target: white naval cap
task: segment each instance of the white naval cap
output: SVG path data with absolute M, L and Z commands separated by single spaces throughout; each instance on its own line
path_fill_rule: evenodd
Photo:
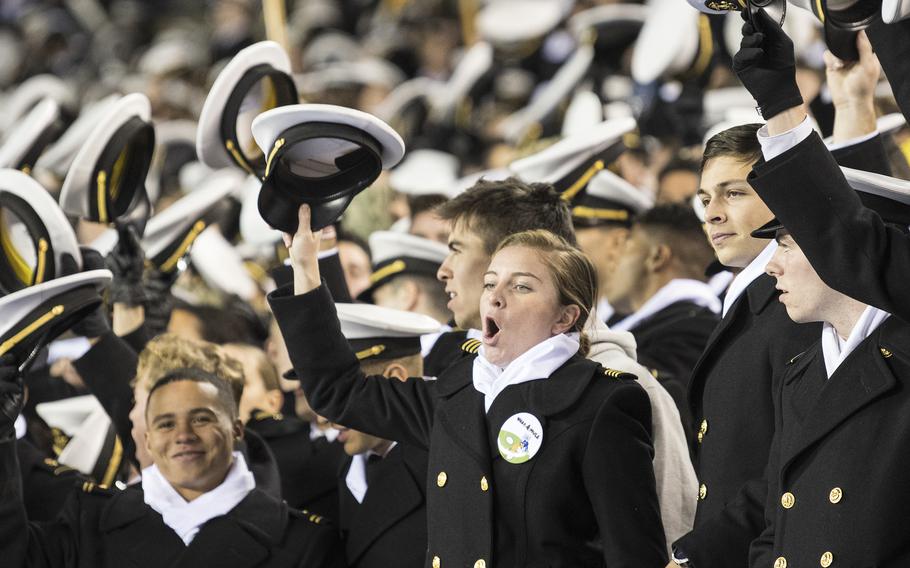
M 405 77 L 402 71 L 393 64 L 383 59 L 375 57 L 368 57 L 354 61 L 337 63 L 302 74 L 295 77 L 295 82 L 301 94 L 317 94 L 331 89 L 357 87 L 372 85 L 380 86 L 391 90 L 404 81 Z
M 585 190 L 577 195 L 571 202 L 571 211 L 574 223 L 578 226 L 591 226 L 607 223 L 631 224 L 635 216 L 651 208 L 654 204 L 653 200 L 642 191 L 619 176 L 608 170 L 602 170 L 597 173 L 588 184 Z
M 563 7 L 557 2 L 550 0 L 497 0 L 489 3 L 477 13 L 475 22 L 478 34 L 483 39 L 497 45 L 511 45 L 542 38 L 557 27 L 564 16 Z
M 393 190 L 410 195 L 431 195 L 435 194 L 449 196 L 459 171 L 459 161 L 457 157 L 449 153 L 432 149 L 418 149 L 408 153 L 397 167 L 391 171 L 388 183 Z
M 637 128 L 636 119 L 629 117 L 619 119 L 604 121 L 563 139 L 539 152 L 512 162 L 509 166 L 509 170 L 518 177 L 528 183 L 538 182 L 551 183 L 568 201 L 580 193 L 595 174 L 609 166 L 625 149 L 623 137 Z
M 358 193 L 373 183 L 382 170 L 395 166 L 404 156 L 404 143 L 398 133 L 383 121 L 368 113 L 342 106 L 318 104 L 301 104 L 281 107 L 260 114 L 253 123 L 252 131 L 256 141 L 267 158 L 259 201 L 259 210 L 263 217 L 272 227 L 293 234 L 297 229 L 299 205 L 307 203 L 312 207 L 311 227 L 316 230 L 335 222 Z
M 601 123 L 604 119 L 603 104 L 597 94 L 588 90 L 579 90 L 573 96 L 567 108 L 563 119 L 561 137 L 566 138 L 581 134 L 593 124 Z
M 208 227 L 197 237 L 190 250 L 190 258 L 193 266 L 209 287 L 219 290 L 231 295 L 235 295 L 248 302 L 252 300 L 259 295 L 258 286 L 246 269 L 243 259 L 231 243 L 226 240 L 217 227 Z
M 0 355 L 12 352 L 19 366 L 25 366 L 41 348 L 58 337 L 96 308 L 102 301 L 99 291 L 110 283 L 112 276 L 109 270 L 93 270 L 65 276 L 19 290 L 0 298 Z
M 269 226 L 259 213 L 258 206 L 259 193 L 261 188 L 261 181 L 254 176 L 248 176 L 242 185 L 241 210 L 239 224 L 241 237 L 244 242 L 254 247 L 259 248 L 271 247 L 280 242 L 282 238 L 281 232 Z
M 892 24 L 910 17 L 910 0 L 883 0 L 882 5 L 882 20 L 887 24 Z
M 176 269 L 179 262 L 199 235 L 207 226 L 206 215 L 214 206 L 233 192 L 247 177 L 239 170 L 231 168 L 223 168 L 210 175 L 202 184 L 161 212 L 151 217 L 146 225 L 142 240 L 143 249 L 154 266 L 163 272 L 169 273 Z
M 649 84 L 659 79 L 679 76 L 684 74 L 697 76 L 707 69 L 713 54 L 713 40 L 709 22 L 706 17 L 693 10 L 678 0 L 650 0 L 648 17 L 636 41 L 632 57 L 631 72 L 633 79 L 640 84 Z
M 40 74 L 32 77 L 24 81 L 3 100 L 4 109 L 0 117 L 0 132 L 6 133 L 37 104 L 44 99 L 50 98 L 57 102 L 61 109 L 72 109 L 77 107 L 77 100 L 75 92 L 65 81 L 51 74 Z
M 104 118 L 96 124 L 76 155 L 65 177 L 60 194 L 60 207 L 68 213 L 96 222 L 109 223 L 128 214 L 147 198 L 145 192 L 145 182 L 154 152 L 155 132 L 150 117 L 151 111 L 149 99 L 143 94 L 133 93 L 123 97 L 112 106 Z
M 102 99 L 86 105 L 77 118 L 66 130 L 59 139 L 55 142 L 40 156 L 35 164 L 35 168 L 50 171 L 62 179 L 65 175 L 77 154 L 94 128 L 108 115 L 113 107 L 120 98 L 116 93 Z
M 572 33 L 577 39 L 582 40 L 589 31 L 609 30 L 615 26 L 626 26 L 641 27 L 647 18 L 648 10 L 646 6 L 638 4 L 615 3 L 596 6 L 575 14 L 569 19 L 568 26 Z
M 151 203 L 156 203 L 162 192 L 165 174 L 177 174 L 177 183 L 182 191 L 190 191 L 193 186 L 185 187 L 180 183 L 179 174 L 183 166 L 189 163 L 198 163 L 196 153 L 197 123 L 192 120 L 181 119 L 155 123 L 156 144 L 152 160 L 146 180 L 146 189 Z
M 392 230 L 373 232 L 368 239 L 373 263 L 373 270 L 369 279 L 371 285 L 356 298 L 361 301 L 372 302 L 375 290 L 398 276 L 405 275 L 418 275 L 435 279 L 438 269 L 449 253 L 447 246 L 432 240 L 402 232 Z
M 198 157 L 206 165 L 213 169 L 237 165 L 251 174 L 262 175 L 265 168 L 265 159 L 253 139 L 251 125 L 256 116 L 273 108 L 298 103 L 299 97 L 291 74 L 291 65 L 287 55 L 280 45 L 272 41 L 263 41 L 244 48 L 220 72 L 206 98 L 199 119 L 196 144 Z
M 46 98 L 32 108 L 21 122 L 10 130 L 4 143 L 0 148 L 0 168 L 9 168 L 18 169 L 30 174 L 39 156 L 59 132 L 60 107 L 54 99 Z
M 95 396 L 89 395 L 76 396 L 54 401 L 39 403 L 35 408 L 37 414 L 49 427 L 56 428 L 71 438 L 83 423 L 98 409 L 104 410 L 102 406 Z
M 77 238 L 65 215 L 51 195 L 35 180 L 21 171 L 10 169 L 0 169 L 0 253 L 0 294 L 6 294 L 62 276 L 69 270 L 81 270 L 82 259 Z
M 421 353 L 420 336 L 442 331 L 442 325 L 432 318 L 426 315 L 367 304 L 350 304 L 336 303 L 335 305 L 342 332 L 359 360 L 389 360 Z
M 492 69 L 494 60 L 494 50 L 490 43 L 483 41 L 478 41 L 464 52 L 453 70 L 451 75 L 443 88 L 436 88 L 431 91 L 430 103 L 433 119 L 437 121 L 447 121 L 452 119 L 458 107 L 468 98 L 471 91 Z

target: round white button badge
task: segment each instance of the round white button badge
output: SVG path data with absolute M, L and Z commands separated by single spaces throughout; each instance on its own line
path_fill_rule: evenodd
M 527 462 L 535 456 L 541 447 L 543 439 L 543 430 L 540 421 L 533 415 L 529 413 L 518 413 L 507 419 L 503 424 L 498 435 L 498 448 L 501 456 L 508 462 L 514 464 L 519 464 Z

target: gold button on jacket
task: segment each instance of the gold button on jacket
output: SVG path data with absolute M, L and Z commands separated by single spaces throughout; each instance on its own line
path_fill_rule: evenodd
M 486 477 L 484 475 L 481 479 L 480 484 L 481 490 L 485 492 L 489 490 L 489 485 Z
M 445 471 L 441 471 L 437 476 L 437 486 L 441 488 L 446 484 L 447 480 L 447 475 Z
M 781 498 L 781 505 L 786 509 L 792 508 L 795 504 L 795 496 L 790 492 L 785 492 Z
M 840 502 L 843 496 L 842 488 L 836 487 L 830 490 L 829 496 L 829 500 L 832 504 L 836 504 Z
M 705 484 L 701 484 L 699 488 L 699 493 L 698 495 L 700 500 L 704 500 L 706 497 L 707 492 L 707 488 Z
M 440 568 L 441 564 L 441 560 L 439 556 L 434 556 L 432 559 L 432 568 Z
M 775 560 L 774 564 L 774 568 L 786 568 L 787 566 L 787 561 L 785 557 L 779 557 Z M 434 568 L 436 568 L 435 565 Z
M 820 565 L 824 568 L 828 568 L 833 562 L 833 555 L 830 551 L 826 551 L 820 558 Z
M 474 564 L 474 568 L 485 568 L 486 566 L 486 562 L 482 559 L 478 559 Z

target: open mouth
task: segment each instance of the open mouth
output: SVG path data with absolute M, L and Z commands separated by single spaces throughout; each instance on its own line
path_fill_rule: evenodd
M 483 319 L 483 340 L 485 344 L 492 345 L 495 343 L 501 330 L 498 323 L 496 322 L 494 318 L 488 316 Z

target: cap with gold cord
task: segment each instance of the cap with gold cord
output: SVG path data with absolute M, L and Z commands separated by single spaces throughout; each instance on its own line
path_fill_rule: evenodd
M 388 360 L 415 355 L 421 352 L 420 336 L 442 331 L 441 323 L 426 315 L 367 304 L 351 304 L 335 303 L 341 330 L 359 361 Z
M 60 108 L 57 102 L 50 98 L 46 98 L 33 108 L 18 125 L 12 128 L 0 149 L 0 168 L 10 168 L 17 169 L 30 174 L 39 156 L 57 136 L 61 131 L 60 116 Z

